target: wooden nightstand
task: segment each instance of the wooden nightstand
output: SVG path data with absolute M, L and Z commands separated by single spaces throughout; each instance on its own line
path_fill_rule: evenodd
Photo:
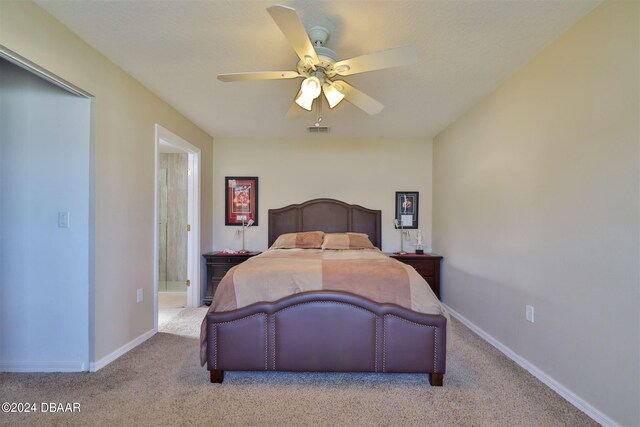
M 248 259 L 261 253 L 262 252 L 252 252 L 240 254 L 231 254 L 219 252 L 213 252 L 202 255 L 206 261 L 206 273 L 207 281 L 206 294 L 203 300 L 203 304 L 210 305 L 213 299 L 217 287 L 224 276 L 231 268 L 242 263 Z
M 429 284 L 437 297 L 440 299 L 440 263 L 443 257 L 435 254 L 427 254 L 419 255 L 412 253 L 401 255 L 390 253 L 389 256 L 413 267 Z

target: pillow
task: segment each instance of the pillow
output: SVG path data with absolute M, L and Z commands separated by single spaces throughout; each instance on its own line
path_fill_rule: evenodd
M 288 233 L 280 235 L 271 247 L 273 249 L 291 249 L 295 248 L 310 249 L 320 249 L 322 246 L 324 236 L 324 232 L 319 231 L 310 232 Z
M 329 233 L 325 234 L 322 249 L 336 250 L 355 249 L 373 249 L 375 248 L 366 234 L 360 233 L 346 232 L 348 233 Z

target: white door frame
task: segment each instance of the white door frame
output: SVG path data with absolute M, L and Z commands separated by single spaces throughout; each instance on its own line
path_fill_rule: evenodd
M 153 256 L 154 262 L 154 327 L 157 332 L 158 324 L 158 303 L 157 299 L 158 287 L 158 273 L 159 261 L 158 250 L 159 240 L 158 231 L 159 211 L 158 207 L 159 195 L 159 148 L 161 140 L 188 153 L 189 174 L 188 179 L 188 222 L 192 228 L 188 235 L 188 251 L 187 274 L 191 284 L 187 289 L 187 307 L 197 307 L 201 305 L 200 261 L 200 180 L 201 150 L 175 134 L 156 123 L 155 128 L 154 203 L 154 246 L 154 252 Z

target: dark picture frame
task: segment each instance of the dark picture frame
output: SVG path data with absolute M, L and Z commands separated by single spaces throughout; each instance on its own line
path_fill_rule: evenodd
M 402 191 L 400 192 L 396 192 L 395 201 L 395 218 L 404 229 L 418 229 L 419 198 L 419 192 L 415 191 Z
M 242 226 L 244 217 L 245 224 L 250 220 L 254 221 L 253 226 L 258 226 L 258 177 L 225 176 L 225 225 L 232 226 Z

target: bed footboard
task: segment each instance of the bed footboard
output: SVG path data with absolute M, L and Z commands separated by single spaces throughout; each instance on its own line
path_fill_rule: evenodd
M 428 373 L 432 385 L 442 385 L 446 359 L 446 317 L 417 313 L 392 304 L 379 304 L 351 293 L 317 291 L 297 294 L 272 303 L 260 303 L 229 312 L 208 312 L 206 319 L 206 362 L 211 373 L 211 382 L 222 382 L 224 370 L 248 370 L 348 372 Z

